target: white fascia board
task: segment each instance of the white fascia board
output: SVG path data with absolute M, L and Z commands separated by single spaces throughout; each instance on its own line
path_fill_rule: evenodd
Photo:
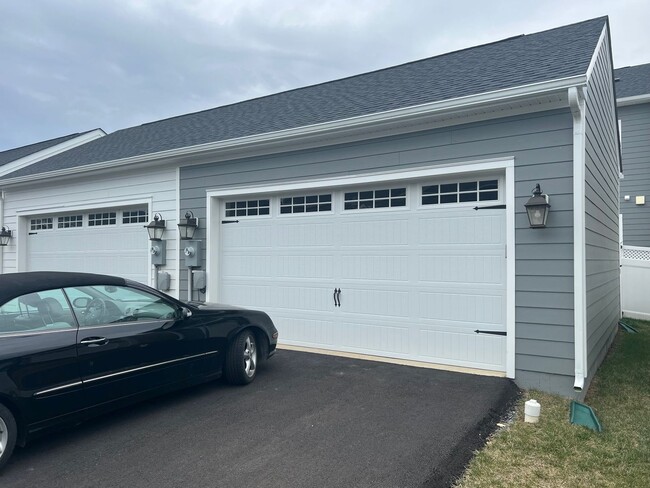
M 650 103 L 650 94 L 644 94 L 640 95 L 634 96 L 629 97 L 617 98 L 617 104 L 619 107 L 624 106 L 634 105 L 646 103 Z
M 565 93 L 569 87 L 585 85 L 586 74 L 526 85 L 436 102 L 392 110 L 384 112 L 267 133 L 169 150 L 165 151 L 59 170 L 51 172 L 8 179 L 0 183 L 5 186 L 41 179 L 58 177 L 105 169 L 116 169 L 123 166 L 167 162 L 186 162 L 182 159 L 201 157 L 209 157 L 222 151 L 274 143 L 285 143 L 319 137 L 331 139 L 336 136 L 343 136 L 348 132 L 363 130 L 369 131 L 388 124 L 402 123 L 459 112 L 471 110 L 485 110 L 491 105 L 547 94 L 561 92 Z
M 51 157 L 104 136 L 107 134 L 101 129 L 95 129 L 79 136 L 68 140 L 62 143 L 52 146 L 19 159 L 6 164 L 0 168 L 0 176 L 11 173 L 28 166 L 34 163 Z

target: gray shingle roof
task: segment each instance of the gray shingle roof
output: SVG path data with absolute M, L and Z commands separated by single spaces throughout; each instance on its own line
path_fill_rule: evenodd
M 4 178 L 10 178 L 48 172 L 201 144 L 228 140 L 396 109 L 585 74 L 607 19 L 602 17 L 530 35 L 523 35 L 484 45 L 355 76 L 150 123 L 118 131 L 84 145 L 12 173 Z
M 29 145 L 7 150 L 0 152 L 0 166 L 1 166 L 38 152 L 45 149 L 52 147 L 79 136 L 82 134 L 76 133 L 57 138 L 36 143 Z
M 615 70 L 615 78 L 619 80 L 615 84 L 617 99 L 650 94 L 650 63 L 646 64 L 621 68 Z

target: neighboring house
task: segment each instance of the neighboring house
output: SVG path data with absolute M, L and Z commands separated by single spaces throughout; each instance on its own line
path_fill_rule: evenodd
M 622 229 L 623 244 L 633 246 L 650 247 L 650 64 L 615 69 L 615 84 L 621 133 L 621 140 L 624 176 L 620 184 L 620 205 L 623 222 Z
M 650 64 L 615 69 L 616 90 L 621 137 L 623 168 L 623 176 L 620 183 L 621 237 L 623 245 L 621 255 L 621 278 L 622 312 L 627 317 L 650 320 L 650 305 L 646 286 L 650 276 Z
M 600 18 L 381 70 L 126 129 L 1 177 L 0 186 L 5 192 L 5 218 L 18 233 L 5 253 L 6 269 L 68 268 L 72 267 L 130 275 L 132 269 L 149 271 L 145 230 L 120 223 L 125 209 L 161 213 L 168 224 L 167 271 L 173 275 L 172 293 L 186 297 L 187 281 L 176 224 L 188 209 L 199 219 L 200 265 L 208 274 L 204 299 L 263 309 L 275 319 L 283 345 L 423 362 L 466 371 L 492 372 L 513 378 L 521 385 L 578 397 L 587 386 L 613 339 L 619 317 L 618 181 L 620 164 L 608 18 Z M 524 206 L 537 182 L 551 198 L 547 228 L 530 228 Z M 75 217 L 77 229 L 57 229 L 58 218 Z M 84 242 L 69 255 L 61 253 L 70 246 L 66 231 Z M 121 255 L 132 256 L 123 270 Z M 94 249 L 107 252 L 102 261 Z M 52 228 L 41 227 L 51 217 Z

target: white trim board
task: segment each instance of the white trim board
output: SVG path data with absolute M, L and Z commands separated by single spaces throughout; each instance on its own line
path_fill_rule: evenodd
M 223 197 L 252 194 L 276 193 L 304 189 L 331 188 L 339 188 L 351 185 L 393 181 L 413 180 L 430 177 L 498 170 L 505 171 L 506 219 L 506 245 L 507 251 L 506 274 L 506 377 L 515 378 L 515 213 L 515 197 L 514 158 L 510 158 L 490 159 L 450 164 L 443 166 L 431 166 L 414 169 L 368 173 L 360 175 L 304 180 L 270 185 L 264 184 L 206 190 L 206 267 L 208 274 L 208 282 L 206 298 L 207 302 L 219 300 L 213 291 L 218 289 L 218 271 L 214 266 L 211 249 L 214 243 L 219 243 L 219 225 L 212 225 L 213 221 L 217 222 L 221 220 L 212 218 L 219 213 L 219 199 Z

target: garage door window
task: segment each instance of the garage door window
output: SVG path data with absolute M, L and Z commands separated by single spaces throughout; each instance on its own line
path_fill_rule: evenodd
M 290 197 L 282 197 L 280 200 L 280 214 L 286 214 L 309 213 L 332 211 L 332 194 L 324 194 L 322 195 L 309 195 Z
M 344 210 L 370 209 L 377 208 L 400 207 L 406 206 L 406 188 L 401 188 L 383 189 L 352 192 L 346 192 L 344 196 Z
M 62 229 L 67 228 L 71 228 L 82 227 L 83 223 L 83 215 L 74 215 L 72 216 L 63 216 L 57 218 L 57 228 Z
M 494 179 L 473 181 L 449 183 L 432 185 L 426 185 L 422 186 L 422 205 L 430 205 L 484 201 L 493 201 L 499 199 L 498 184 L 498 180 Z
M 122 222 L 123 224 L 148 223 L 148 214 L 147 210 L 133 210 L 131 211 L 123 211 L 123 215 Z
M 116 225 L 116 212 L 104 212 L 102 213 L 93 213 L 89 214 L 88 219 L 88 226 L 97 226 Z
M 225 203 L 225 217 L 246 216 L 261 216 L 270 215 L 270 199 L 261 199 L 259 200 L 252 200 L 230 201 Z
M 48 217 L 46 218 L 35 218 L 30 220 L 30 230 L 33 231 L 40 230 L 53 229 L 53 217 Z

